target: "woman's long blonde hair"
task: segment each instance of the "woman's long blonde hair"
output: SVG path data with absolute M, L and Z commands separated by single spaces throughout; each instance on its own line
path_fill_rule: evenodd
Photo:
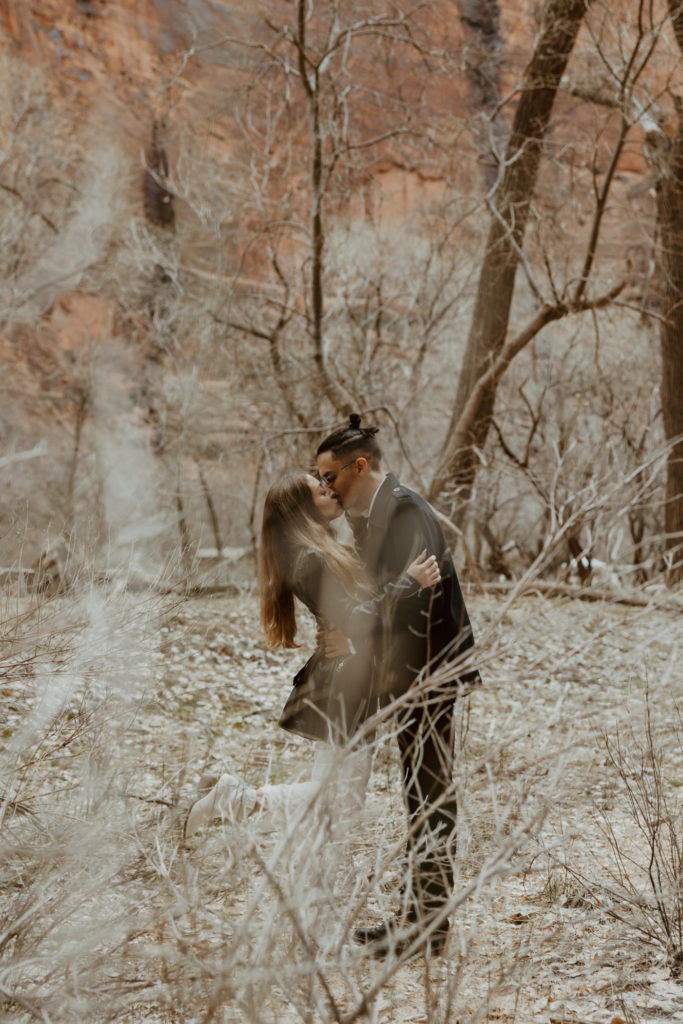
M 362 566 L 354 554 L 337 540 L 331 527 L 322 517 L 315 505 L 306 473 L 295 473 L 286 476 L 271 488 L 265 498 L 259 557 L 261 620 L 269 647 L 295 648 L 296 621 L 292 585 L 301 559 L 308 549 L 318 552 L 328 567 L 339 579 L 350 595 L 359 597 L 359 580 L 363 575 Z

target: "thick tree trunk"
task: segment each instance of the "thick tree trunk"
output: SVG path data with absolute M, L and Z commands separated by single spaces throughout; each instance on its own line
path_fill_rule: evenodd
M 663 318 L 660 333 L 662 364 L 661 399 L 665 434 L 672 445 L 667 464 L 667 479 L 665 525 L 667 536 L 667 545 L 671 561 L 668 577 L 670 584 L 683 581 L 683 103 L 678 99 L 677 104 L 677 130 L 671 151 L 668 173 L 663 176 L 658 193 L 658 211 L 661 235 L 661 269 L 664 301 Z M 679 47 L 683 55 L 683 9 L 679 0 L 668 0 L 669 11 Z
M 457 489 L 461 498 L 467 498 L 475 477 L 477 465 L 475 447 L 482 447 L 489 431 L 495 398 L 496 380 L 492 381 L 479 400 L 475 422 L 468 434 L 468 444 L 454 446 L 457 425 L 478 379 L 486 372 L 505 342 L 519 256 L 536 183 L 543 145 L 559 83 L 567 64 L 586 10 L 592 0 L 547 0 L 544 26 L 527 70 L 506 153 L 506 167 L 500 187 L 493 200 L 492 215 L 484 260 L 481 268 L 473 317 L 449 427 L 444 460 L 438 470 L 430 490 L 430 499 L 435 500 L 446 487 Z
M 469 95 L 470 124 L 487 190 L 495 185 L 498 173 L 498 164 L 506 145 L 506 133 L 503 119 L 496 114 L 501 100 L 500 68 L 502 63 L 502 44 L 500 34 L 500 9 L 498 0 L 457 0 L 464 37 L 463 55 Z

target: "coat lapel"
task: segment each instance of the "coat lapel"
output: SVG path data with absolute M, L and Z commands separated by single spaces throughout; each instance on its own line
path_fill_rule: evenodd
M 368 569 L 373 577 L 377 577 L 379 565 L 379 558 L 393 504 L 393 488 L 398 486 L 398 479 L 390 472 L 385 478 L 376 496 L 368 522 L 367 536 L 365 544 L 365 559 Z

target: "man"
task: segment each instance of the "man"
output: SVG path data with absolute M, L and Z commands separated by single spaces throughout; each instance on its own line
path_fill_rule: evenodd
M 382 454 L 375 437 L 378 428 L 360 428 L 360 416 L 352 414 L 349 425 L 328 436 L 317 448 L 317 463 L 320 479 L 345 510 L 354 534 L 357 550 L 378 587 L 398 579 L 415 556 L 425 549 L 437 557 L 441 574 L 441 584 L 390 604 L 375 638 L 374 690 L 384 705 L 414 690 L 415 699 L 403 701 L 398 712 L 398 738 L 409 823 L 408 851 L 413 874 L 407 888 L 407 914 L 377 927 L 361 928 L 354 934 L 357 942 L 370 943 L 376 956 L 385 956 L 391 948 L 399 955 L 420 940 L 433 956 L 444 953 L 449 923 L 443 911 L 453 887 L 453 851 L 457 808 L 452 786 L 455 696 L 480 682 L 478 671 L 463 662 L 465 652 L 473 646 L 472 632 L 453 562 L 438 520 L 426 501 L 381 469 Z M 446 681 L 430 685 L 428 674 L 452 659 L 453 673 L 439 672 Z

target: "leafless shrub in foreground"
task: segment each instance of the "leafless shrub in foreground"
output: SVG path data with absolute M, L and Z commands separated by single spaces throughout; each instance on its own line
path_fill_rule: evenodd
M 635 936 L 661 953 L 675 981 L 683 979 L 683 804 L 676 794 L 681 781 L 674 773 L 683 763 L 683 722 L 678 704 L 665 698 L 662 707 L 654 706 L 650 690 L 646 690 L 642 717 L 636 708 L 627 725 L 610 735 L 604 730 L 599 734 L 606 765 L 619 782 L 608 787 L 610 798 L 599 801 L 590 867 L 580 866 L 574 859 L 558 858 L 546 849 L 554 868 L 564 872 L 563 889 L 574 907 L 597 907 L 616 923 L 625 938 Z M 550 872 L 549 883 L 557 893 L 557 873 Z M 665 689 L 671 684 L 671 670 L 662 681 Z
M 609 761 L 622 783 L 622 802 L 637 829 L 638 843 L 626 842 L 607 814 L 604 819 L 604 829 L 611 855 L 611 874 L 620 901 L 629 908 L 628 922 L 645 940 L 664 951 L 673 977 L 683 979 L 683 802 L 671 794 L 669 771 L 683 754 L 683 723 L 678 705 L 674 705 L 666 736 L 661 721 L 658 725 L 653 719 L 653 709 L 648 695 L 642 732 L 632 729 L 613 738 L 604 733 L 603 740 Z M 671 758 L 672 747 L 677 757 Z
M 264 1022 L 270 1020 L 377 1021 L 400 968 L 418 949 L 422 935 L 400 956 L 377 962 L 351 941 L 352 928 L 396 914 L 403 902 L 400 881 L 412 868 L 405 854 L 404 816 L 396 805 L 345 818 L 338 813 L 338 776 L 347 754 L 342 750 L 327 777 L 285 828 L 268 834 L 248 822 L 207 827 L 196 841 L 182 842 L 182 820 L 193 793 L 185 781 L 189 756 L 170 731 L 161 732 L 158 708 L 165 699 L 155 656 L 160 608 L 147 594 L 93 587 L 19 609 L 13 616 L 7 601 L 2 614 L 8 643 L 0 667 L 8 723 L 1 763 L 1 861 L 0 993 L 6 1012 L 15 1019 L 55 1021 L 160 1020 Z M 496 833 L 474 867 L 463 873 L 460 852 L 455 861 L 456 887 L 443 913 L 454 920 L 448 960 L 425 962 L 424 1002 L 431 1021 L 480 1019 L 483 1011 L 463 1011 L 460 988 L 472 938 L 471 927 L 458 919 L 463 908 L 509 871 L 544 814 L 554 781 L 550 777 L 542 791 L 506 782 L 501 747 L 512 742 L 509 730 L 477 760 L 468 789 L 473 806 L 487 813 L 497 792 Z M 375 723 L 377 749 L 393 742 L 390 716 L 384 712 Z M 512 965 L 491 983 L 503 984 Z M 406 700 L 427 699 L 425 689 Z M 159 761 L 175 766 L 162 774 Z

